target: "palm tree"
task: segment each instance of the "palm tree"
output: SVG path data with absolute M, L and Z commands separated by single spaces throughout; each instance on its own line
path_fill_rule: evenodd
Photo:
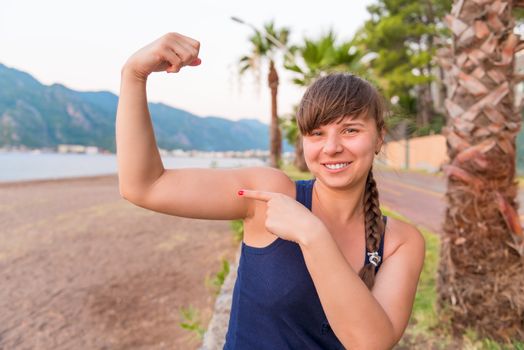
M 253 34 L 249 39 L 251 46 L 251 54 L 241 57 L 240 62 L 240 73 L 241 75 L 250 70 L 254 72 L 258 78 L 262 65 L 267 62 L 268 66 L 268 83 L 271 93 L 271 112 L 270 135 L 270 167 L 279 168 L 282 149 L 282 138 L 279 126 L 277 107 L 277 98 L 279 81 L 279 77 L 275 63 L 277 54 L 283 51 L 288 51 L 285 47 L 287 43 L 290 30 L 287 28 L 276 29 L 272 20 L 264 25 L 264 31 L 261 32 L 255 29 Z
M 521 107 L 515 104 L 514 86 L 522 78 L 514 72 L 515 53 L 523 48 L 520 38 L 513 33 L 514 23 L 511 10 L 517 3 L 510 0 L 485 1 L 456 0 L 446 20 L 453 35 L 453 47 L 440 49 L 439 60 L 446 73 L 447 97 L 445 104 L 449 118 L 445 131 L 450 162 L 444 169 L 448 179 L 446 198 L 448 203 L 443 231 L 438 283 L 438 305 L 441 316 L 451 321 L 453 333 L 457 336 L 472 328 L 481 336 L 503 341 L 524 340 L 524 239 L 517 212 L 516 196 L 518 192 L 518 183 L 515 179 L 516 150 L 515 141 L 521 122 Z
M 294 83 L 301 87 L 306 87 L 319 76 L 332 72 L 352 72 L 361 75 L 366 75 L 364 67 L 361 63 L 362 54 L 353 46 L 352 42 L 344 42 L 340 44 L 336 44 L 336 35 L 332 30 L 327 33 L 322 35 L 317 39 L 311 39 L 305 38 L 303 44 L 290 47 L 290 52 L 293 53 L 293 57 L 286 57 L 286 61 L 285 68 L 295 73 Z M 304 159 L 301 136 L 297 129 L 295 114 L 293 114 L 283 126 L 286 131 L 286 138 L 291 142 L 295 141 L 295 159 L 294 164 L 299 170 L 304 171 L 308 170 Z
M 307 86 L 319 76 L 333 72 L 351 72 L 363 76 L 367 75 L 365 67 L 361 62 L 362 54 L 351 41 L 342 42 L 341 44 L 337 44 L 337 38 L 334 32 L 331 30 L 316 39 L 305 38 L 303 44 L 291 46 L 289 50 L 294 54 L 294 61 L 287 59 L 285 67 L 299 75 L 292 81 L 296 84 L 303 87 Z

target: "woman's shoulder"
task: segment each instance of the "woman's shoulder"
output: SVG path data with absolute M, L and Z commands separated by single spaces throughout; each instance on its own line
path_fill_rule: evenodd
M 285 194 L 293 198 L 294 198 L 296 193 L 295 186 L 295 181 L 293 180 L 282 170 L 270 167 L 256 167 L 252 168 L 251 179 L 251 186 L 256 190 L 274 192 Z
M 385 259 L 398 251 L 401 246 L 403 249 L 408 250 L 413 254 L 419 254 L 425 252 L 425 241 L 423 236 L 419 229 L 414 225 L 396 218 L 388 217 L 386 226 L 384 254 Z

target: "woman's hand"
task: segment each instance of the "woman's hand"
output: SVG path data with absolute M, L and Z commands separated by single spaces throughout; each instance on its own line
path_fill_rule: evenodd
M 303 245 L 310 241 L 315 235 L 327 232 L 327 229 L 321 220 L 303 205 L 294 199 L 284 194 L 272 192 L 251 190 L 241 190 L 237 193 L 245 198 L 263 201 L 267 204 L 265 227 L 270 232 L 281 238 Z
M 153 72 L 165 71 L 169 73 L 175 73 L 185 66 L 197 66 L 202 62 L 198 57 L 200 45 L 198 41 L 178 33 L 168 33 L 160 38 L 139 50 L 130 57 L 124 65 L 124 69 L 129 71 L 141 80 L 146 80 L 149 75 Z

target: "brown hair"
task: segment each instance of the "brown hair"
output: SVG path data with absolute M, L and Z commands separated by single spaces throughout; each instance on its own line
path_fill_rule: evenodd
M 356 118 L 361 117 L 374 119 L 379 135 L 384 127 L 384 102 L 377 90 L 368 82 L 352 74 L 338 73 L 324 76 L 316 80 L 306 91 L 302 99 L 297 112 L 297 124 L 302 135 L 307 135 L 319 127 L 335 122 L 340 123 L 344 117 Z M 367 177 L 364 198 L 365 228 L 366 246 L 367 252 L 378 252 L 384 226 L 380 209 L 378 192 L 371 167 Z M 369 260 L 359 272 L 359 276 L 370 290 L 374 286 L 375 274 L 375 266 Z

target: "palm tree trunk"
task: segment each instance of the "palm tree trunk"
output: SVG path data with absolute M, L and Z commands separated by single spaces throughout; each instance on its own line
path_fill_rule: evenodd
M 513 33 L 514 21 L 511 14 L 513 4 L 511 0 L 480 2 L 473 0 L 456 0 L 446 20 L 453 34 L 453 47 L 447 52 L 441 49 L 440 62 L 446 72 L 447 96 L 445 104 L 449 118 L 445 132 L 450 162 L 445 168 L 448 181 L 446 199 L 448 203 L 443 230 L 438 282 L 438 307 L 442 319 L 450 321 L 454 335 L 464 334 L 469 327 L 479 335 L 501 341 L 524 340 L 524 241 L 517 211 L 516 196 L 518 192 L 518 183 L 515 179 L 516 150 L 515 141 L 521 123 L 520 110 L 514 107 L 514 89 L 515 79 L 513 63 L 516 50 L 521 46 L 520 39 Z
M 300 171 L 304 172 L 308 171 L 308 168 L 304 157 L 302 139 L 302 135 L 298 132 L 295 144 L 295 151 L 294 166 Z
M 271 113 L 270 136 L 270 166 L 275 168 L 279 168 L 280 161 L 282 149 L 282 139 L 281 132 L 279 126 L 278 116 L 277 109 L 277 98 L 279 79 L 278 74 L 275 68 L 274 62 L 270 59 L 270 64 L 268 78 L 268 83 L 271 93 Z
M 418 92 L 417 97 L 417 127 L 425 127 L 429 125 L 432 114 L 432 104 L 430 86 L 429 84 L 424 84 L 417 87 Z

